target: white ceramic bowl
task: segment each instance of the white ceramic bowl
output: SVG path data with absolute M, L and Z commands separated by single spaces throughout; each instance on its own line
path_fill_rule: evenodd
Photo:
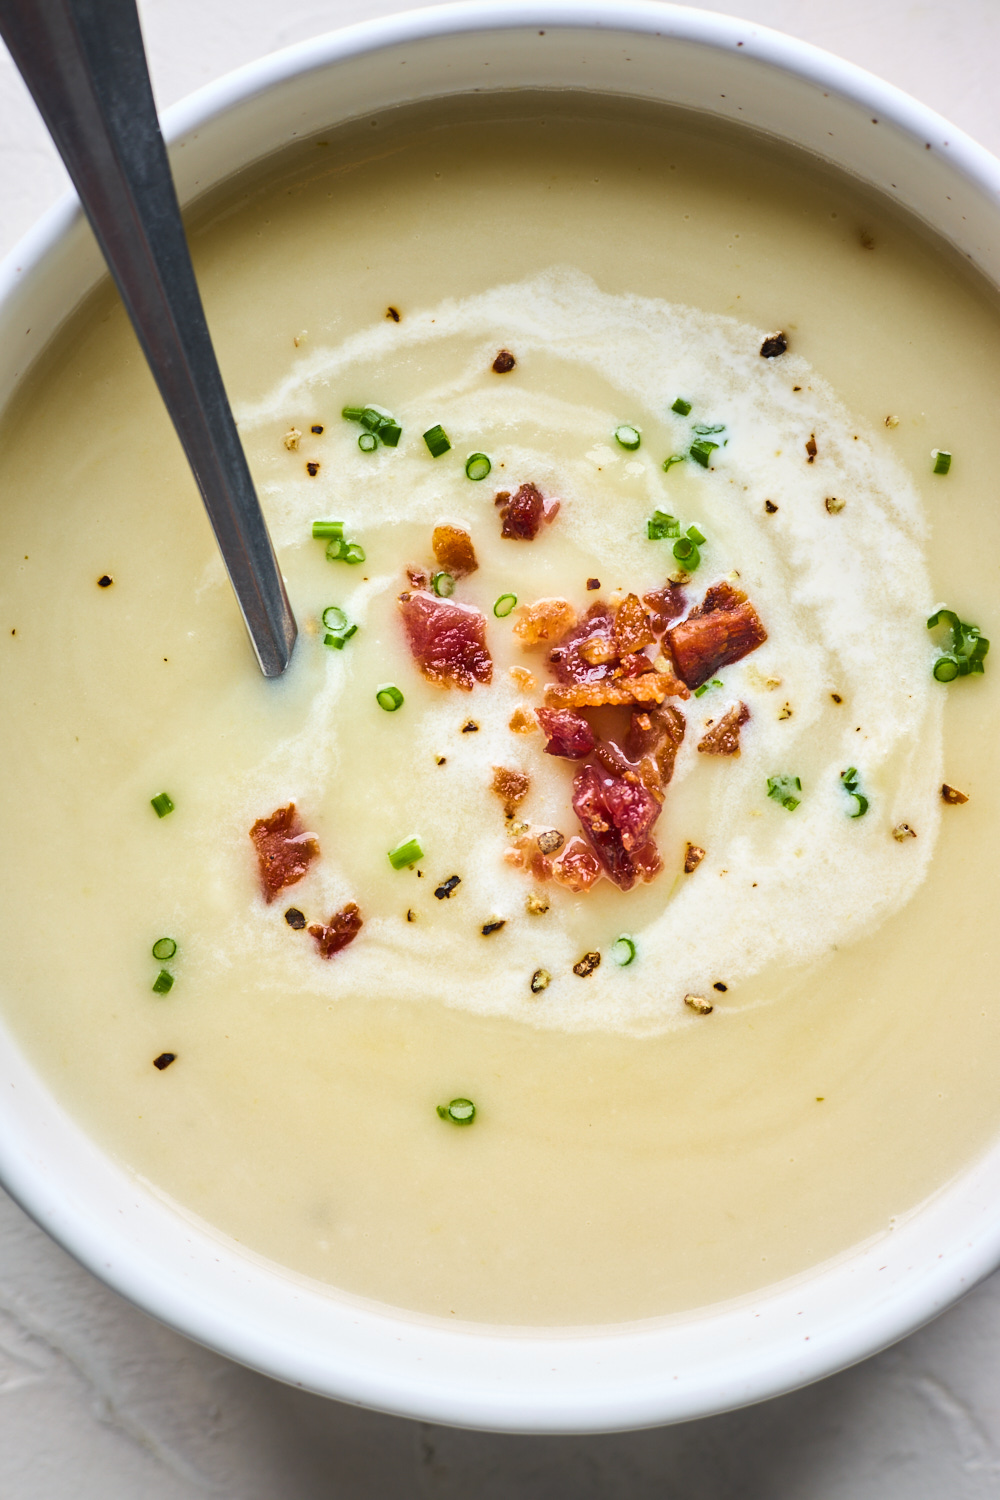
M 156 1317 L 207 1346 L 289 1383 L 385 1411 L 479 1428 L 545 1432 L 600 1431 L 682 1420 L 761 1400 L 856 1362 L 931 1318 L 1000 1264 L 1000 1143 L 975 1167 L 886 1233 L 838 1260 L 754 1297 L 699 1313 L 623 1328 L 556 1332 L 445 1325 L 326 1291 L 247 1253 L 189 1220 L 100 1152 L 68 1117 L 4 1032 L 0 1033 L 0 1176 L 8 1190 L 46 1230 L 98 1276 Z M 461 92 L 519 87 L 593 90 L 690 106 L 796 143 L 871 185 L 933 226 L 995 283 L 1000 282 L 1000 163 L 929 110 L 878 80 L 807 45 L 744 22 L 654 3 L 562 3 L 558 0 L 507 0 L 432 9 L 365 24 L 295 47 L 224 78 L 168 112 L 164 122 L 182 203 L 295 138 L 400 102 Z M 0 267 L 0 401 L 5 401 L 36 353 L 104 270 L 74 199 L 54 209 Z

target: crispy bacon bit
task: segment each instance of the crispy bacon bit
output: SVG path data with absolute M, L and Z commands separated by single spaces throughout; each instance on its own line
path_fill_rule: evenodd
M 581 959 L 573 965 L 573 972 L 579 977 L 589 977 L 599 966 L 601 962 L 601 954 L 594 949 L 585 953 Z
M 600 861 L 584 840 L 578 836 L 574 836 L 567 843 L 563 851 L 553 863 L 551 869 L 552 879 L 576 893 L 586 892 L 599 878 L 602 872 Z
M 655 639 L 648 613 L 636 594 L 630 593 L 619 605 L 614 618 L 614 640 L 619 656 L 623 657 L 627 654 L 640 652 L 647 646 L 653 643 Z
M 538 726 L 534 715 L 528 710 L 518 706 L 514 711 L 509 722 L 509 728 L 512 732 L 521 734 L 534 732 Z
M 617 663 L 619 657 L 619 653 L 613 640 L 602 636 L 596 636 L 583 642 L 579 649 L 579 655 L 588 666 L 600 666 Z
M 815 438 L 815 434 L 811 433 L 805 445 L 807 456 L 807 463 L 812 464 L 817 456 L 818 450 Z
M 606 604 L 598 602 L 591 606 L 581 621 L 560 642 L 549 654 L 549 662 L 557 679 L 564 684 L 576 684 L 600 681 L 613 675 L 610 663 L 617 658 L 613 643 L 614 617 Z M 589 660 L 588 656 L 605 653 L 610 652 L 603 660 Z M 595 653 L 594 646 L 600 646 L 600 653 Z M 588 655 L 582 654 L 587 647 Z
M 751 717 L 748 707 L 742 702 L 730 707 L 720 720 L 715 722 L 697 745 L 698 752 L 719 756 L 740 756 L 740 729 Z
M 528 692 L 534 689 L 536 685 L 535 679 L 532 673 L 523 667 L 514 666 L 509 669 L 510 675 L 521 689 L 523 692 Z
M 941 796 L 945 803 L 949 805 L 961 805 L 969 802 L 969 796 L 946 783 L 941 786 Z
M 680 676 L 690 689 L 698 687 L 724 666 L 740 660 L 761 645 L 767 638 L 767 634 L 755 610 L 743 592 L 735 589 L 726 581 L 709 588 L 702 604 L 693 609 L 686 620 L 668 630 L 665 636 Z
M 415 589 L 426 589 L 429 582 L 429 576 L 426 571 L 415 565 L 407 565 L 406 570 L 407 578 L 411 587 Z
M 338 912 L 334 913 L 326 924 L 314 924 L 309 927 L 309 933 L 316 941 L 320 957 L 328 960 L 354 940 L 363 924 L 357 904 L 351 901 Z
M 706 849 L 687 841 L 683 868 L 686 875 L 692 873 L 706 856 Z
M 318 473 L 321 466 L 320 462 L 315 460 L 311 460 L 306 462 L 306 469 L 309 476 L 314 478 Z
M 312 860 L 320 855 L 319 844 L 314 834 L 305 831 L 296 814 L 295 804 L 291 803 L 285 807 L 277 809 L 269 818 L 257 820 L 251 829 L 249 835 L 257 854 L 260 878 L 265 900 L 269 905 L 284 887 L 295 884 L 304 877 Z
M 571 708 L 660 704 L 669 696 L 678 696 L 685 699 L 690 696 L 686 687 L 671 672 L 665 673 L 650 671 L 635 677 L 625 677 L 611 681 L 595 682 L 566 687 L 549 685 L 546 690 L 547 703 L 554 708 Z
M 284 914 L 285 922 L 294 930 L 301 930 L 305 928 L 306 924 L 306 920 L 305 916 L 300 909 L 293 907 L 289 907 Z
M 630 781 L 612 775 L 592 764 L 587 764 L 578 771 L 574 780 L 573 805 L 584 831 L 610 878 L 623 890 L 630 890 L 641 872 L 632 856 L 635 850 L 642 850 L 649 840 L 649 834 L 660 812 L 660 803 L 638 780 Z
M 468 531 L 452 525 L 444 524 L 434 528 L 432 539 L 433 552 L 439 567 L 448 572 L 455 578 L 461 578 L 477 570 L 478 566 L 471 537 Z
M 569 709 L 540 708 L 535 712 L 547 739 L 544 753 L 573 760 L 582 759 L 594 749 L 595 737 L 592 728 L 583 716 Z
M 499 507 L 502 522 L 501 535 L 507 539 L 534 540 L 543 522 L 551 519 L 551 515 L 546 515 L 546 508 L 542 494 L 532 482 L 523 483 L 512 498 L 508 492 L 500 492 L 495 498 L 495 504 Z
M 514 356 L 509 350 L 501 349 L 498 353 L 491 367 L 495 373 L 502 374 L 510 372 L 516 366 L 516 361 Z
M 774 502 L 769 499 L 765 499 L 764 506 L 765 512 L 768 514 L 776 514 L 779 508 Z
M 543 855 L 550 855 L 558 852 L 565 842 L 564 835 L 557 829 L 548 829 L 538 835 L 536 842 Z
M 495 766 L 491 790 L 503 801 L 506 816 L 512 817 L 517 807 L 525 798 L 530 786 L 530 781 L 527 775 L 519 771 L 504 767 Z
M 559 598 L 542 598 L 533 605 L 521 610 L 513 626 L 514 632 L 526 649 L 542 643 L 558 641 L 577 624 L 575 610 L 566 600 Z
M 640 773 L 648 786 L 649 780 L 643 773 L 646 762 L 650 760 L 655 768 L 655 786 L 666 787 L 672 779 L 677 754 L 684 738 L 686 726 L 683 714 L 673 705 L 665 704 L 659 708 L 633 711 L 624 750 L 630 761 L 640 763 Z
M 601 585 L 600 580 L 595 577 L 589 577 L 586 582 L 586 587 L 588 591 L 595 591 L 600 589 Z
M 412 653 L 422 673 L 428 680 L 445 687 L 471 691 L 475 682 L 487 684 L 492 680 L 492 662 L 485 640 L 485 617 L 471 606 L 439 598 L 424 592 L 402 593 L 398 600 Z
M 686 600 L 682 589 L 674 584 L 669 584 L 663 588 L 646 593 L 643 597 L 643 602 L 648 608 L 651 629 L 658 635 L 662 633 L 670 622 L 682 616 L 686 608 Z

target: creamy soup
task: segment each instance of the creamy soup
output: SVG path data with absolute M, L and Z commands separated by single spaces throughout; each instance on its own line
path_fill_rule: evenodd
M 997 313 L 984 288 L 908 223 L 817 166 L 736 135 L 649 110 L 527 98 L 411 110 L 311 141 L 217 195 L 191 217 L 194 259 L 228 387 L 302 631 L 289 672 L 271 684 L 257 672 L 192 482 L 120 307 L 102 288 L 54 342 L 5 418 L 0 453 L 5 895 L 0 914 L 3 1013 L 53 1089 L 104 1148 L 183 1211 L 292 1272 L 419 1313 L 511 1324 L 587 1324 L 654 1317 L 753 1293 L 885 1231 L 977 1156 L 1000 1124 L 994 1076 L 1000 1053 L 988 896 L 998 824 L 996 700 L 990 669 L 940 682 L 951 629 L 926 623 L 942 605 L 991 634 L 997 536 L 989 433 L 1000 377 Z M 569 707 L 592 740 L 575 759 L 546 752 L 545 710 L 573 698 L 557 656 L 583 618 L 614 620 L 673 581 L 674 613 L 624 661 L 591 650 L 589 677 L 684 726 L 667 771 L 636 770 L 647 852 L 628 878 L 565 879 L 567 851 L 601 845 L 578 817 L 585 765 L 606 784 L 635 727 L 629 707 Z M 413 599 L 473 619 L 489 663 L 466 688 L 429 681 L 406 633 Z M 684 669 L 681 629 L 720 588 L 754 614 L 760 637 L 703 674 Z M 294 805 L 286 820 L 302 854 L 293 881 L 268 885 L 250 830 Z M 527 486 L 544 507 L 534 539 L 504 534 L 509 505 Z M 560 631 L 532 644 L 539 600 L 564 600 Z M 449 563 L 439 527 L 468 536 L 475 570 Z

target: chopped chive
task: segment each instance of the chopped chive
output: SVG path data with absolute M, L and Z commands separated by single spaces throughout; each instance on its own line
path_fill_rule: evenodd
M 423 433 L 423 438 L 432 456 L 436 458 L 442 455 L 451 449 L 451 444 L 441 424 L 437 424 Z
M 457 1098 L 452 1100 L 446 1105 L 437 1105 L 437 1113 L 440 1118 L 456 1125 L 469 1125 L 474 1121 L 476 1114 L 476 1107 L 472 1101 L 464 1098 Z
M 342 417 L 346 420 L 360 422 L 364 416 L 364 407 L 353 407 L 347 406 L 342 409 Z
M 340 560 L 352 565 L 363 563 L 366 559 L 366 554 L 362 546 L 355 542 L 349 542 L 344 545 L 340 555 Z
M 162 962 L 168 961 L 174 957 L 177 951 L 177 944 L 172 938 L 164 937 L 157 940 L 152 947 L 152 955 L 157 961 Z
M 388 852 L 388 859 L 393 869 L 398 870 L 412 866 L 424 857 L 424 851 L 418 838 L 414 836 L 398 845 Z
M 376 450 L 378 446 L 378 437 L 373 433 L 369 431 L 363 431 L 358 438 L 358 447 L 363 452 L 372 452 Z
M 725 424 L 705 425 L 707 424 L 695 424 L 692 429 L 694 433 L 700 436 L 716 435 L 725 431 Z
M 851 767 L 841 773 L 841 780 L 845 790 L 856 804 L 856 810 L 848 815 L 853 819 L 861 817 L 866 813 L 869 807 L 869 800 L 858 791 L 858 773 L 856 767 Z
M 455 579 L 453 575 L 444 570 L 433 573 L 430 581 L 433 592 L 439 597 L 446 598 L 453 594 L 455 586 Z
M 697 545 L 688 537 L 683 537 L 675 542 L 672 550 L 674 558 L 689 572 L 694 572 L 700 564 L 700 555 Z
M 668 513 L 657 510 L 647 522 L 647 537 L 651 540 L 673 539 L 680 536 L 680 525 L 676 518 Z
M 166 969 L 161 969 L 153 983 L 152 988 L 153 992 L 160 994 L 165 994 L 169 992 L 173 986 L 174 982 L 174 978 Z
M 327 630 L 338 633 L 347 629 L 349 622 L 348 616 L 342 609 L 336 606 L 329 606 L 323 611 L 322 622 Z
M 517 603 L 517 596 L 511 593 L 507 593 L 500 596 L 496 601 L 493 609 L 494 615 L 498 618 L 505 618 L 511 613 Z
M 175 809 L 175 805 L 170 797 L 165 791 L 151 798 L 151 804 L 159 818 L 165 817 Z
M 943 622 L 950 627 L 952 639 L 950 645 L 936 661 L 932 670 L 935 679 L 942 682 L 949 682 L 960 676 L 974 674 L 981 675 L 984 671 L 984 659 L 989 649 L 989 640 L 982 636 L 978 626 L 962 622 L 954 611 L 944 608 L 936 611 L 927 621 L 927 628 L 931 630 Z
M 779 802 L 783 807 L 790 811 L 794 811 L 800 804 L 800 799 L 796 798 L 794 793 L 801 790 L 801 782 L 798 777 L 784 776 L 772 777 L 767 779 L 768 797 Z
M 698 545 L 704 544 L 707 539 L 695 525 L 692 525 L 687 528 L 686 535 L 691 541 Z
M 344 523 L 339 521 L 325 520 L 320 520 L 312 522 L 312 538 L 317 539 L 341 539 L 343 535 Z
M 709 467 L 712 454 L 720 445 L 701 439 L 693 442 L 689 451 L 691 458 L 705 468 Z
M 678 396 L 673 403 L 671 409 L 674 412 L 682 416 L 688 416 L 692 409 L 692 403 Z
M 939 475 L 946 475 L 950 470 L 952 459 L 952 454 L 946 450 L 932 449 L 931 454 L 933 461 L 933 466 L 932 473 Z
M 348 544 L 345 541 L 342 536 L 334 536 L 328 543 L 326 550 L 326 559 L 332 561 L 341 560 Z
M 479 452 L 471 454 L 465 463 L 465 471 L 467 478 L 473 481 L 482 481 L 488 476 L 492 468 L 491 460 L 486 454 Z
M 378 435 L 384 445 L 391 448 L 397 447 L 402 434 L 402 429 L 400 425 L 392 421 L 384 423 L 380 428 Z
M 324 645 L 335 649 L 342 650 L 349 639 L 357 632 L 358 628 L 357 624 L 352 624 L 347 629 L 328 632 L 324 635 Z
M 404 694 L 394 684 L 384 684 L 377 690 L 376 700 L 380 707 L 387 712 L 394 712 L 400 708 L 404 701 Z
M 611 946 L 611 953 L 614 960 L 619 966 L 625 967 L 632 963 L 636 956 L 636 944 L 628 935 L 620 935 Z
M 699 697 L 703 696 L 711 687 L 723 687 L 722 679 L 714 678 L 704 683 L 694 690 L 694 696 Z
M 362 425 L 371 433 L 380 434 L 382 428 L 388 423 L 392 423 L 394 419 L 386 410 L 373 405 L 369 405 L 364 408 L 360 418 Z
M 672 466 L 685 460 L 685 454 L 672 454 L 663 461 L 662 467 L 665 472 L 668 472 Z
M 933 676 L 937 681 L 946 682 L 954 680 L 959 674 L 958 664 L 950 658 L 942 657 L 937 660 L 933 669 Z
M 640 430 L 631 424 L 621 424 L 615 429 L 614 436 L 619 445 L 628 451 L 635 451 L 640 447 L 641 439 Z

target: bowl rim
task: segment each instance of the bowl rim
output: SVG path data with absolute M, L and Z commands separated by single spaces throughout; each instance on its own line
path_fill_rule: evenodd
M 488 1430 L 551 1433 L 614 1431 L 679 1421 L 747 1405 L 801 1387 L 858 1361 L 912 1332 L 967 1292 L 1000 1264 L 1000 1216 L 992 1213 L 993 1186 L 1000 1181 L 1000 1145 L 927 1202 L 965 1204 L 965 1227 L 943 1255 L 891 1289 L 862 1319 L 848 1314 L 766 1364 L 748 1346 L 735 1351 L 728 1371 L 711 1381 L 682 1382 L 665 1367 L 641 1386 L 547 1389 L 480 1380 L 478 1389 L 459 1372 L 430 1390 L 419 1356 L 393 1373 L 344 1369 L 321 1368 L 298 1347 L 279 1347 L 260 1329 L 238 1325 L 194 1287 L 187 1270 L 169 1282 L 137 1261 L 121 1238 L 111 1252 L 97 1222 L 76 1214 L 25 1142 L 0 1132 L 0 1181 L 34 1220 L 89 1270 L 152 1316 L 209 1348 L 288 1383 L 398 1415 Z M 972 138 L 898 88 L 813 45 L 749 21 L 654 0 L 459 0 L 455 3 L 381 17 L 318 36 L 255 60 L 209 83 L 164 111 L 161 120 L 165 140 L 174 147 L 235 108 L 299 76 L 386 49 L 455 34 L 512 31 L 532 27 L 655 36 L 743 54 L 855 104 L 863 104 L 914 141 L 934 140 L 947 146 L 949 164 L 990 201 L 1000 204 L 1000 161 Z M 603 1349 L 662 1352 L 663 1335 L 679 1325 L 672 1319 L 600 1331 L 513 1330 L 434 1327 L 435 1348 L 455 1350 L 477 1342 L 496 1356 L 501 1345 L 532 1351 L 531 1360 L 565 1366 L 586 1347 L 600 1367 Z M 27 274 L 39 267 L 84 216 L 74 193 L 69 192 L 45 214 L 0 263 L 0 306 L 16 298 Z M 374 1319 L 402 1331 L 401 1342 L 433 1341 L 425 1320 L 345 1302 L 346 1318 L 357 1328 Z M 829 1273 L 840 1287 L 849 1287 L 855 1250 L 805 1274 L 805 1280 Z M 708 1308 L 686 1317 L 686 1327 L 704 1327 L 716 1314 Z M 741 1303 L 764 1303 L 776 1288 Z M 796 1286 L 783 1284 L 793 1303 Z

